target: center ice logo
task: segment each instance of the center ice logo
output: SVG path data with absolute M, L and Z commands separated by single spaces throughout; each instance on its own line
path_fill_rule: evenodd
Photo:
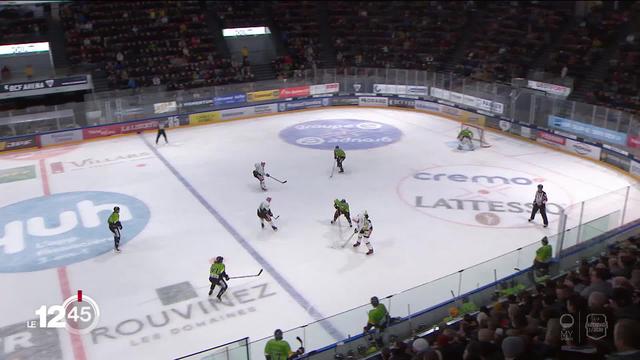
M 371 121 L 351 119 L 331 119 L 327 120 L 318 120 L 306 122 L 288 127 L 280 132 L 280 137 L 287 142 L 299 146 L 316 149 L 332 149 L 337 145 L 346 150 L 352 150 L 374 148 L 384 146 L 398 141 L 402 135 L 401 131 L 395 127 L 385 124 Z
M 113 237 L 106 224 L 114 206 L 120 206 L 120 218 L 124 227 L 121 244 L 126 243 L 142 231 L 150 219 L 149 209 L 142 201 L 127 195 L 109 192 L 71 192 L 29 199 L 0 208 L 0 272 L 17 272 L 34 271 L 63 266 L 92 258 L 113 249 Z
M 428 168 L 414 173 L 400 182 L 397 192 L 406 203 L 427 215 L 457 224 L 504 228 L 530 227 L 527 221 L 531 211 L 537 184 L 542 183 L 549 197 L 547 205 L 547 213 L 550 223 L 557 222 L 562 209 L 571 203 L 570 196 L 558 185 L 546 179 L 525 172 L 490 166 L 459 165 Z

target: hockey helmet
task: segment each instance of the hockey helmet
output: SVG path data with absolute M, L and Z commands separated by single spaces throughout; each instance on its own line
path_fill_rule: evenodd
M 117 206 L 115 206 L 113 210 L 115 211 L 113 212 L 119 212 L 120 208 Z
M 283 334 L 282 330 L 278 329 L 277 328 L 274 332 L 274 337 L 275 335 L 276 340 L 281 340 L 283 336 Z
M 222 256 L 217 256 L 216 258 L 216 262 L 220 263 L 221 262 L 224 260 Z
M 267 163 L 263 161 L 259 164 L 261 164 L 263 166 Z
M 346 199 L 342 199 L 341 202 L 346 203 Z
M 267 197 L 266 200 L 267 202 L 271 202 L 272 198 L 271 197 Z
M 371 304 L 371 305 L 376 306 L 379 304 L 379 300 L 375 295 L 373 298 L 372 296 L 370 300 Z
M 369 217 L 369 216 L 366 210 L 364 212 L 364 216 L 367 220 Z
M 537 185 L 538 189 L 542 189 L 543 187 L 543 185 L 541 184 L 539 184 Z
M 337 145 L 336 144 L 335 149 L 339 149 L 339 146 Z

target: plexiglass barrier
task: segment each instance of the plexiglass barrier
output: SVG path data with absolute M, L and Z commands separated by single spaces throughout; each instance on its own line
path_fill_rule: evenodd
M 628 223 L 640 217 L 640 185 L 635 184 L 568 206 L 562 213 L 563 221 L 559 222 L 558 234 L 561 234 L 561 250 L 565 250 L 573 246 L 590 240 L 606 232 Z
M 532 266 L 537 250 L 542 244 L 537 241 L 510 252 L 457 272 L 386 297 L 380 300 L 387 308 L 392 317 L 408 318 L 445 302 L 459 301 L 461 297 L 515 274 Z M 564 250 L 593 239 L 603 234 L 640 218 L 640 189 L 635 184 L 570 206 L 565 210 L 567 219 L 561 223 L 562 231 L 547 237 L 556 254 L 558 250 Z M 296 337 L 303 339 L 307 350 L 317 350 L 361 334 L 366 323 L 368 311 L 373 308 L 367 304 L 316 322 L 284 332 L 284 338 L 292 344 L 297 344 Z M 250 343 L 251 356 L 262 356 L 266 342 L 273 337 L 270 336 Z M 601 244 L 602 250 L 607 244 Z M 554 274 L 561 270 L 556 269 Z
M 477 80 L 452 73 L 442 73 L 419 70 L 377 68 L 351 68 L 347 69 L 322 69 L 299 71 L 293 78 L 234 84 L 175 91 L 167 91 L 163 86 L 104 92 L 86 95 L 84 102 L 49 107 L 41 106 L 16 112 L 0 112 L 0 137 L 27 135 L 56 130 L 55 120 L 51 126 L 16 126 L 11 119 L 21 114 L 51 113 L 61 108 L 72 108 L 74 113 L 72 126 L 79 127 L 106 124 L 141 119 L 182 114 L 198 111 L 214 110 L 218 108 L 210 102 L 197 106 L 182 107 L 184 103 L 241 93 L 337 82 L 340 86 L 340 93 L 374 93 L 374 84 L 409 85 L 432 87 L 503 104 L 502 111 L 493 114 L 521 122 L 545 128 L 549 128 L 549 116 L 553 115 L 618 132 L 625 136 L 640 136 L 640 122 L 637 115 L 615 109 L 551 97 L 532 89 L 513 87 L 507 84 L 495 83 Z M 175 111 L 159 114 L 154 111 L 154 104 L 175 101 L 178 105 Z M 637 149 L 628 147 L 620 143 L 610 143 L 633 153 L 640 153 Z M 588 134 L 579 134 L 588 139 L 607 143 L 607 139 L 590 138 Z M 430 92 L 423 98 L 435 100 Z M 66 124 L 57 130 L 70 128 Z
M 188 360 L 250 360 L 248 338 L 247 337 L 222 345 L 178 358 L 177 360 L 187 359 Z

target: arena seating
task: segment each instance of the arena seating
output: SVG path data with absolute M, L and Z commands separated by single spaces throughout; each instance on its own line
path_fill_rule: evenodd
M 562 276 L 539 283 L 535 288 L 504 297 L 487 306 L 482 306 L 479 312 L 465 314 L 454 324 L 422 338 L 394 342 L 382 350 L 382 357 L 402 358 L 406 360 L 449 359 L 511 359 L 528 360 L 561 359 L 576 360 L 607 359 L 637 359 L 640 355 L 640 273 L 640 238 L 631 238 L 610 247 L 608 253 L 590 261 L 583 260 L 576 269 Z M 586 326 L 589 314 L 601 314 L 597 321 L 607 321 L 607 331 L 604 337 L 596 340 L 587 336 Z M 561 314 L 571 314 L 575 322 L 568 327 L 559 323 Z M 450 313 L 457 313 L 459 309 L 451 308 Z M 566 336 L 568 330 L 573 336 Z
M 66 4 L 63 9 L 62 16 L 65 25 L 70 62 L 98 64 L 102 65 L 107 72 L 110 86 L 116 89 L 131 88 L 161 84 L 167 85 L 168 89 L 180 89 L 200 86 L 221 84 L 243 80 L 233 68 L 231 61 L 220 56 L 214 48 L 214 40 L 204 21 L 203 9 L 197 1 L 144 1 L 140 2 L 87 2 Z
M 464 2 L 443 2 L 439 3 L 427 2 L 335 2 L 329 7 L 330 23 L 332 28 L 334 45 L 337 55 L 338 67 L 356 66 L 361 67 L 389 67 L 419 69 L 434 69 L 453 49 L 467 16 Z
M 615 31 L 618 26 L 629 20 L 623 11 L 617 11 L 598 6 L 592 8 L 590 13 L 585 20 L 579 22 L 576 27 L 564 35 L 556 52 L 547 66 L 547 71 L 561 74 L 563 66 L 567 66 L 567 75 L 576 78 L 584 77 L 591 69 L 594 64 L 602 57 L 605 44 L 615 41 Z
M 319 53 L 319 45 L 320 41 L 319 37 L 320 29 L 315 13 L 319 10 L 316 3 L 307 1 L 276 1 L 270 3 L 274 23 L 276 23 L 281 33 L 282 41 L 287 48 L 289 57 L 279 57 L 273 61 L 274 68 L 279 78 L 291 77 L 296 70 L 311 69 L 316 65 Z
M 265 26 L 266 20 L 264 13 L 264 7 L 267 2 L 255 1 L 216 1 L 215 4 L 216 13 L 221 20 L 224 27 L 227 28 L 249 27 L 256 26 Z
M 42 9 L 43 14 L 35 14 L 33 9 L 20 6 L 3 6 L 0 12 L 0 44 L 12 44 L 33 41 L 32 37 L 44 35 L 48 32 L 47 17 L 36 15 L 44 15 L 44 9 Z
M 472 37 L 471 44 L 465 51 L 466 56 L 461 63 L 457 64 L 457 70 L 465 75 L 488 81 L 509 82 L 512 77 L 525 77 L 528 70 L 543 47 L 551 42 L 553 35 L 568 18 L 570 10 L 551 2 L 484 2 L 478 4 L 477 19 Z

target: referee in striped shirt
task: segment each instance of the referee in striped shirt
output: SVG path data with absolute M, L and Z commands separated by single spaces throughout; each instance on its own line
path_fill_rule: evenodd
M 542 191 L 544 185 L 540 184 L 536 187 L 538 188 L 533 203 L 533 207 L 530 218 L 527 220 L 530 222 L 533 220 L 537 212 L 539 211 L 543 219 L 544 227 L 548 227 L 548 221 L 546 213 L 546 209 L 547 197 L 546 192 Z

